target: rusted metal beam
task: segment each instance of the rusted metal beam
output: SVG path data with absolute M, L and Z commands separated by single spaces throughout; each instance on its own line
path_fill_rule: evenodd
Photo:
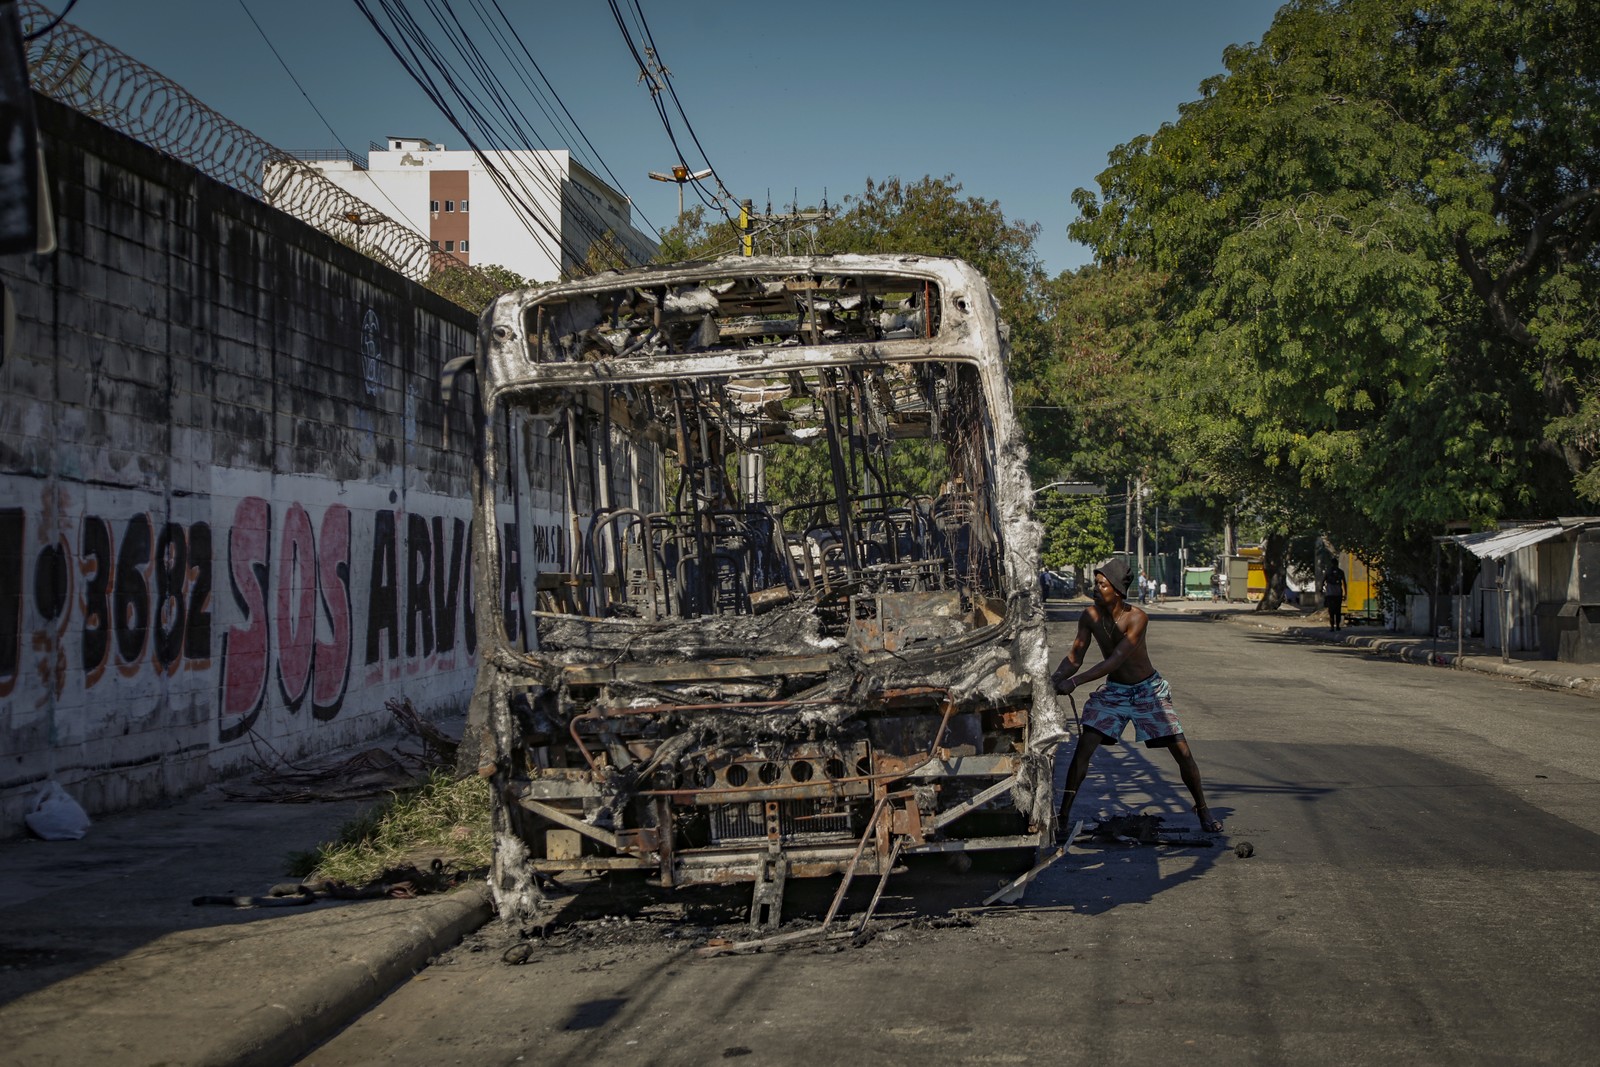
M 829 934 L 821 927 L 813 927 L 805 929 L 776 934 L 768 937 L 738 942 L 728 942 L 717 944 L 708 944 L 694 951 L 697 958 L 714 958 L 718 956 L 758 952 L 770 947 L 776 947 L 814 939 L 829 940 L 842 940 L 855 935 L 850 931 L 840 931 Z
M 1066 854 L 1083 827 L 1083 822 L 1080 818 L 1075 825 L 1065 844 L 1056 849 L 1033 867 L 983 900 L 982 904 L 986 906 L 1002 900 L 1007 903 L 1018 903 L 1032 880 Z
M 914 796 L 914 792 L 908 790 L 895 793 L 889 793 L 880 798 L 875 807 L 873 813 L 864 829 L 850 862 L 844 873 L 844 877 L 826 915 L 821 929 L 825 931 L 835 918 L 860 863 L 868 840 L 872 838 L 876 827 L 885 811 L 894 800 Z
M 882 871 L 875 891 L 867 908 L 856 925 L 854 933 L 858 936 L 865 931 L 880 901 L 890 875 L 894 872 L 896 862 L 906 838 L 896 836 L 887 861 Z
M 787 707 L 826 706 L 838 705 L 843 701 L 835 699 L 808 699 L 804 700 L 735 701 L 693 704 L 663 704 L 640 706 L 616 707 L 598 706 L 599 714 L 609 717 L 632 715 L 667 714 L 676 712 L 725 710 L 732 711 L 760 710 L 764 712 Z
M 902 850 L 909 854 L 926 854 L 985 851 L 1004 849 L 1037 848 L 1040 842 L 1039 834 L 960 839 L 908 845 Z
M 778 656 L 758 660 L 746 659 L 701 660 L 689 662 L 588 665 L 564 666 L 562 673 L 568 685 L 600 685 L 612 682 L 644 682 L 722 680 L 825 673 L 837 663 L 834 656 L 817 655 L 813 656 Z
M 890 774 L 886 775 L 854 776 L 811 783 L 783 783 L 765 784 L 745 789 L 689 789 L 641 790 L 639 796 L 672 797 L 679 803 L 694 806 L 755 801 L 760 802 L 774 799 L 772 794 L 780 793 L 783 800 L 860 796 L 865 794 L 865 789 L 848 787 L 880 780 L 890 780 L 904 775 Z
M 654 860 L 628 856 L 612 857 L 591 856 L 570 860 L 535 859 L 529 862 L 532 869 L 541 873 L 581 870 L 609 870 L 654 869 L 657 865 Z
M 677 884 L 727 884 L 752 880 L 758 872 L 760 858 L 766 853 L 749 851 L 693 850 L 678 853 Z M 795 846 L 788 851 L 790 878 L 810 878 L 827 876 L 844 872 L 852 858 L 852 849 L 845 847 Z M 857 873 L 878 873 L 881 857 L 874 852 L 860 857 Z
M 618 849 L 620 845 L 616 833 L 586 823 L 567 814 L 552 806 L 524 795 L 517 798 L 520 805 L 534 814 L 584 835 L 613 849 Z
M 946 758 L 937 758 L 913 770 L 908 776 L 917 779 L 949 777 L 987 777 L 997 775 L 1013 775 L 1018 769 L 1019 757 L 1012 754 L 985 754 L 968 756 L 953 756 Z
M 938 830 L 960 818 L 1010 789 L 1018 781 L 1015 774 L 985 789 L 964 803 L 940 813 L 930 821 L 929 830 Z

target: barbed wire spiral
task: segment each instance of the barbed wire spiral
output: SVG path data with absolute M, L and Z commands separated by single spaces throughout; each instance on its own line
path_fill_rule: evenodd
M 451 254 L 434 249 L 428 237 L 386 215 L 328 179 L 318 168 L 280 149 L 208 107 L 181 86 L 146 65 L 64 20 L 27 44 L 29 78 L 36 91 L 191 166 L 214 179 L 285 212 L 396 271 L 468 307 L 480 308 L 504 289 L 487 276 Z M 57 16 L 33 0 L 21 0 L 19 6 L 24 36 L 46 29 Z

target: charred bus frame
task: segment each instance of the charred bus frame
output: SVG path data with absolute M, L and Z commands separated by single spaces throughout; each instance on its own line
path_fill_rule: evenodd
M 753 881 L 753 923 L 776 924 L 786 877 L 887 872 L 905 854 L 1037 847 L 1049 839 L 1051 754 L 1060 729 L 1047 670 L 1030 488 L 1006 373 L 1007 347 L 996 304 L 983 277 L 964 262 L 901 255 L 739 259 L 607 275 L 503 295 L 483 315 L 477 361 L 481 410 L 475 533 L 480 668 L 466 740 L 495 789 L 495 892 L 504 916 L 536 909 L 539 877 L 575 870 L 646 870 L 663 885 Z

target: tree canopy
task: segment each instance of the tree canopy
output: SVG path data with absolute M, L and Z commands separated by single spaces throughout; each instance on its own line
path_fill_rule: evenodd
M 498 295 L 529 284 L 522 276 L 501 265 L 491 264 L 468 267 L 464 265 L 448 264 L 433 271 L 424 283 L 426 288 L 476 313 L 481 313 Z
M 1112 556 L 1114 545 L 1109 528 L 1106 503 L 1103 497 L 1052 494 L 1039 503 L 1039 515 L 1045 527 L 1045 537 L 1040 559 L 1044 566 L 1053 570 L 1073 569 L 1082 589 L 1086 570 Z
M 1582 0 L 1341 0 L 1295 0 L 1283 7 L 1260 44 L 1228 49 L 1224 74 L 1207 81 L 1176 121 L 1115 149 L 1096 192 L 1076 191 L 1081 217 L 1070 229 L 1106 267 L 1132 262 L 1160 283 L 1152 313 L 1161 325 L 1134 342 L 1173 387 L 1158 416 L 1181 463 L 1221 492 L 1243 492 L 1320 525 L 1342 543 L 1400 570 L 1419 570 L 1427 536 L 1448 520 L 1551 514 L 1599 497 L 1600 359 L 1594 329 L 1600 285 L 1600 9 Z

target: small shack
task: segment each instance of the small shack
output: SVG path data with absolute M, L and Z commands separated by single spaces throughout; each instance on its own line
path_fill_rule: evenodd
M 1183 594 L 1186 599 L 1207 600 L 1214 598 L 1217 581 L 1216 571 L 1210 567 L 1185 567 L 1183 574 Z
M 1241 601 L 1256 602 L 1263 598 L 1267 589 L 1265 573 L 1262 563 L 1263 550 L 1261 546 L 1241 546 L 1237 554 L 1225 556 L 1222 574 L 1224 582 L 1222 592 L 1223 598 L 1230 601 Z
M 1457 592 L 1451 614 L 1455 631 L 1477 630 L 1473 620 L 1480 620 L 1485 644 L 1507 656 L 1514 651 L 1539 651 L 1541 658 L 1582 663 L 1600 662 L 1600 517 L 1568 517 L 1536 522 L 1505 524 L 1495 530 L 1477 533 L 1445 535 L 1435 539 L 1442 545 L 1451 545 L 1478 558 L 1483 566 L 1471 590 Z

